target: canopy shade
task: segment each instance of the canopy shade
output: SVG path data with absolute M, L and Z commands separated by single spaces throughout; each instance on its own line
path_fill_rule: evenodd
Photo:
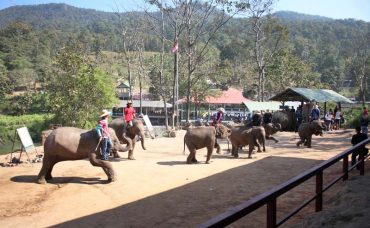
M 270 98 L 269 100 L 280 101 L 301 101 L 308 102 L 312 101 L 321 102 L 332 102 L 349 103 L 353 103 L 352 101 L 345 97 L 339 94 L 332 90 L 320 89 L 297 88 L 289 88 L 284 91 Z
M 281 103 L 279 102 L 271 101 L 273 102 L 262 102 L 246 101 L 248 102 L 243 102 L 243 103 L 247 108 L 249 112 L 265 110 L 276 111 L 274 110 L 279 110 L 280 108 Z

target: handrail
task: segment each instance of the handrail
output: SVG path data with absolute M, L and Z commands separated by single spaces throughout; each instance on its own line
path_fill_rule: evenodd
M 360 161 L 348 169 L 348 156 L 370 142 L 370 138 L 361 142 L 339 154 L 304 172 L 279 185 L 276 186 L 267 191 L 248 200 L 235 207 L 229 209 L 225 212 L 216 216 L 197 226 L 201 228 L 208 227 L 223 227 L 230 224 L 252 212 L 264 205 L 267 205 L 267 227 L 278 227 L 303 208 L 308 205 L 308 201 L 310 202 L 316 198 L 316 211 L 322 211 L 322 193 L 330 187 L 336 182 L 342 178 L 345 180 L 348 178 L 348 172 L 352 170 L 357 164 L 360 164 L 360 175 L 364 175 L 364 157 L 360 156 Z M 276 222 L 276 204 L 277 198 L 315 175 L 316 175 L 316 194 L 312 198 L 304 203 L 279 222 Z M 324 170 L 341 160 L 343 158 L 343 173 L 340 178 L 338 178 L 327 186 L 328 187 L 323 188 L 322 178 Z

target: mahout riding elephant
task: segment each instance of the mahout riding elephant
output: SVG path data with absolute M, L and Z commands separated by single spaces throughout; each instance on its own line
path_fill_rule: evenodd
M 129 147 L 128 158 L 130 160 L 134 160 L 133 152 L 135 147 L 137 134 L 138 136 L 139 134 L 141 142 L 141 145 L 144 150 L 146 150 L 144 143 L 145 141 L 144 131 L 144 127 L 143 123 L 141 119 L 135 119 L 132 121 L 133 125 L 132 127 L 127 128 L 127 125 L 125 121 L 121 118 L 117 118 L 112 120 L 112 121 L 109 125 L 109 127 L 114 129 L 118 138 L 119 139 L 121 143 L 127 144 L 128 149 Z M 119 157 L 119 155 L 114 153 L 115 157 Z
M 243 126 L 236 126 L 231 129 L 231 133 L 229 137 L 230 140 L 232 145 L 232 156 L 237 157 L 235 158 L 239 157 L 238 152 L 239 148 L 243 146 L 249 145 L 249 153 L 248 158 L 252 158 L 253 157 L 251 155 L 255 145 L 258 147 L 258 152 L 262 152 L 261 149 L 261 142 L 263 147 L 263 151 L 267 151 L 265 149 L 265 139 L 266 135 L 265 130 L 262 126 L 255 126 L 251 127 Z
M 71 127 L 59 127 L 51 132 L 44 142 L 44 155 L 42 167 L 38 175 L 37 183 L 44 184 L 48 180 L 52 180 L 52 171 L 55 164 L 62 161 L 73 160 L 79 160 L 89 158 L 91 164 L 102 168 L 108 177 L 108 181 L 115 181 L 115 173 L 111 164 L 107 161 L 100 160 L 99 138 L 95 129 L 89 130 L 82 129 Z M 120 143 L 113 129 L 109 129 L 111 137 L 113 151 L 127 151 L 129 147 L 123 147 Z
M 266 135 L 266 139 L 270 140 L 274 140 L 276 144 L 278 142 L 279 142 L 278 140 L 271 136 L 274 134 L 280 130 L 281 130 L 281 125 L 278 123 L 269 123 L 267 124 L 263 124 L 262 126 L 264 127 Z
M 298 141 L 296 145 L 299 147 L 302 143 L 308 147 L 309 148 L 311 148 L 312 135 L 314 134 L 317 135 L 322 135 L 324 128 L 324 127 L 321 121 L 319 120 L 314 120 L 312 121 L 307 123 L 303 123 L 299 126 L 298 130 L 299 138 L 300 136 L 300 141 Z
M 184 137 L 184 148 L 183 153 L 185 153 L 185 143 L 188 148 L 190 153 L 187 158 L 187 165 L 198 161 L 195 159 L 196 150 L 207 147 L 207 155 L 206 164 L 210 164 L 209 163 L 213 150 L 213 148 L 217 148 L 217 153 L 220 153 L 220 145 L 217 143 L 216 138 L 227 139 L 227 138 L 231 130 L 223 125 L 218 125 L 216 128 L 212 126 L 207 126 L 193 127 L 188 129 Z

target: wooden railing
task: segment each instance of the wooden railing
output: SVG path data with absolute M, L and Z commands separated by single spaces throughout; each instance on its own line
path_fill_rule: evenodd
M 274 187 L 271 189 L 237 206 L 227 210 L 227 211 L 197 226 L 202 228 L 207 227 L 223 227 L 228 225 L 256 210 L 262 206 L 267 205 L 266 223 L 266 227 L 269 228 L 277 227 L 281 225 L 305 207 L 315 199 L 315 211 L 317 212 L 322 210 L 323 202 L 323 193 L 341 179 L 346 180 L 348 179 L 348 173 L 358 165 L 360 170 L 360 175 L 364 175 L 364 163 L 365 157 L 361 154 L 357 163 L 350 167 L 348 164 L 348 156 L 370 142 L 370 138 L 352 147 L 332 158 L 300 174 L 284 183 Z M 277 206 L 276 202 L 278 197 L 304 182 L 315 175 L 316 177 L 316 194 L 309 198 L 279 221 L 277 221 Z M 342 174 L 329 183 L 327 186 L 323 187 L 323 171 L 343 159 L 343 165 Z

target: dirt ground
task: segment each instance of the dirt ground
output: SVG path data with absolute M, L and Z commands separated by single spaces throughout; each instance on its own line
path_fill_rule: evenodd
M 54 167 L 53 174 L 54 178 L 50 183 L 43 185 L 34 183 L 42 163 L 27 164 L 23 163 L 15 167 L 0 167 L 0 227 L 44 227 L 48 226 L 67 227 L 98 227 L 102 226 L 139 227 L 193 227 L 273 187 L 286 181 L 300 173 L 349 148 L 352 131 L 329 132 L 322 137 L 313 137 L 313 148 L 296 147 L 295 142 L 299 141 L 297 134 L 288 132 L 277 132 L 276 137 L 280 142 L 267 141 L 267 152 L 254 154 L 254 159 L 247 159 L 247 153 L 240 153 L 241 158 L 235 159 L 228 154 L 226 141 L 221 141 L 222 154 L 213 154 L 210 165 L 205 164 L 205 148 L 196 152 L 200 164 L 187 165 L 185 162 L 188 151 L 183 156 L 183 136 L 186 132 L 181 130 L 176 138 L 166 138 L 146 139 L 147 150 L 142 150 L 139 144 L 135 151 L 136 160 L 118 159 L 111 160 L 118 175 L 118 181 L 107 184 L 107 178 L 102 169 L 91 166 L 88 160 L 60 162 Z M 284 215 L 304 201 L 304 197 L 312 196 L 315 190 L 314 178 L 288 194 L 285 194 L 278 199 L 278 221 Z M 265 227 L 266 208 L 263 207 L 235 223 L 229 227 Z M 324 194 L 324 202 L 332 202 L 346 183 L 340 182 Z M 290 226 L 298 222 L 306 215 L 314 211 L 313 203 L 281 227 Z M 339 163 L 324 173 L 324 184 L 333 179 L 342 171 Z M 350 173 L 350 179 L 359 175 L 357 170 Z M 6 156 L 0 156 L 0 162 L 5 162 Z M 35 154 L 31 152 L 30 157 L 35 159 Z M 120 153 L 126 158 L 128 153 Z M 42 148 L 38 148 L 38 153 L 42 152 Z

